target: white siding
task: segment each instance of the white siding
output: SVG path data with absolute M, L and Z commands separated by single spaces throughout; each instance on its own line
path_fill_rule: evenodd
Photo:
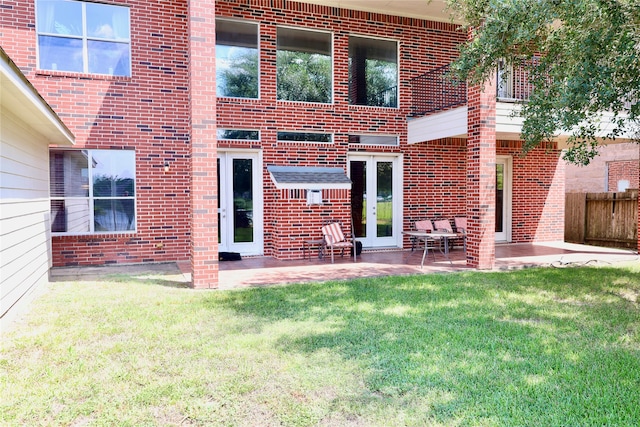
M 467 131 L 467 107 L 463 106 L 455 109 L 433 114 L 427 116 L 408 120 L 408 143 L 411 144 L 434 140 L 442 138 L 453 137 L 466 137 Z
M 47 144 L 43 142 L 43 137 L 33 131 L 3 106 L 2 113 L 2 130 L 0 137 L 0 227 L 0 317 L 4 326 L 9 309 L 28 300 L 33 291 L 48 281 L 48 271 L 50 266 L 49 217 L 49 161 Z

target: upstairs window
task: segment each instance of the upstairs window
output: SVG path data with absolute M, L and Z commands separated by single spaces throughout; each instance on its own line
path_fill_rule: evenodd
M 351 105 L 362 105 L 382 107 L 398 107 L 398 53 L 397 42 L 393 41 L 353 36 L 349 36 L 349 100 Z
M 42 70 L 56 70 L 72 72 L 118 76 L 131 76 L 130 41 L 130 20 L 128 7 L 86 2 L 63 0 L 37 0 L 38 67 Z
M 216 73 L 217 97 L 258 98 L 259 92 L 259 60 L 258 37 L 258 26 L 254 23 L 216 19 Z
M 277 28 L 277 98 L 281 100 L 326 103 L 330 103 L 332 99 L 332 42 L 330 33 L 312 31 L 288 28 Z
M 131 150 L 51 150 L 50 155 L 50 187 L 52 232 L 63 234 L 80 234 L 126 232 L 135 231 L 136 225 L 135 192 L 136 188 L 135 177 L 135 152 Z

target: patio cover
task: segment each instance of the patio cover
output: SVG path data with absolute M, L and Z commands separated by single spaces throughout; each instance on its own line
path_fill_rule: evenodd
M 318 167 L 296 166 L 268 166 L 267 169 L 277 189 L 302 189 L 311 190 L 334 189 L 351 189 L 352 182 L 346 175 L 343 169 L 338 167 Z

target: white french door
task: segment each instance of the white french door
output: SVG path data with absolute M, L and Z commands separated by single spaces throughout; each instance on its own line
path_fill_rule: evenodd
M 512 207 L 511 203 L 512 183 L 512 159 L 508 156 L 497 156 L 496 161 L 496 199 L 495 210 L 495 242 L 506 242 L 511 241 L 511 217 Z
M 357 240 L 361 241 L 364 247 L 394 247 L 400 245 L 401 227 L 402 197 L 402 181 L 400 156 L 378 155 L 358 155 L 349 155 L 349 176 L 352 181 L 351 201 L 352 205 L 352 219 Z
M 218 224 L 219 252 L 238 252 L 243 255 L 263 255 L 263 196 L 261 174 L 261 160 L 258 152 L 219 151 L 217 163 L 218 167 Z

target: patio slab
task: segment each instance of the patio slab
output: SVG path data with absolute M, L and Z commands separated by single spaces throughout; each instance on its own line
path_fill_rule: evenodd
M 397 275 L 440 273 L 468 270 L 464 252 L 460 249 L 455 249 L 450 252 L 451 263 L 444 258 L 442 254 L 436 252 L 435 261 L 431 253 L 425 260 L 424 268 L 420 268 L 422 252 L 404 250 L 364 251 L 355 263 L 349 256 L 335 258 L 336 262 L 332 265 L 329 259 L 279 260 L 269 257 L 246 257 L 239 261 L 219 262 L 219 289 L 232 289 L 244 287 L 292 283 L 301 283 Z M 496 244 L 496 261 L 494 270 L 506 270 L 540 266 L 565 267 L 571 265 L 615 265 L 640 263 L 640 258 L 637 251 L 572 244 L 561 242 L 531 244 Z M 191 280 L 190 262 L 182 261 L 169 263 L 121 265 L 98 267 L 56 267 L 51 270 L 51 281 L 86 280 L 95 280 L 108 275 L 128 274 L 148 278 L 161 277 L 164 282 L 179 286 L 188 286 Z

